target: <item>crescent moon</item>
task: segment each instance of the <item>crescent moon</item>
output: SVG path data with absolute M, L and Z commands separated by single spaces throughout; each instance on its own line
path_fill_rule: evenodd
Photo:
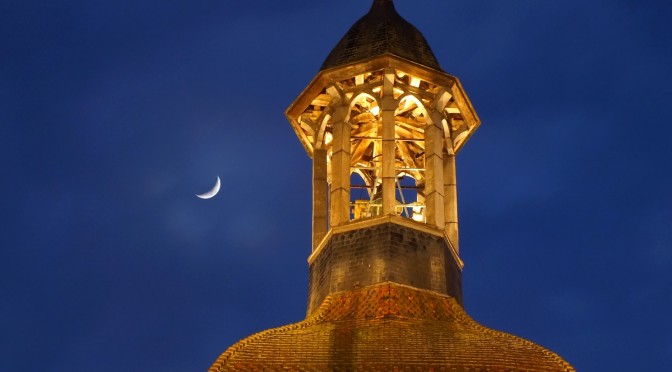
M 209 199 L 215 196 L 219 191 L 221 186 L 221 182 L 219 177 L 217 175 L 217 180 L 215 186 L 209 191 L 205 193 L 201 194 L 196 194 L 197 197 L 203 199 Z

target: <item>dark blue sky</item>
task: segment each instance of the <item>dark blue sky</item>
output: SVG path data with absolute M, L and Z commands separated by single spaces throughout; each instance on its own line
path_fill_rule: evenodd
M 256 331 L 303 319 L 307 293 L 307 257 L 310 252 L 310 162 L 284 116 L 284 110 L 309 82 L 334 44 L 369 7 L 369 0 L 320 1 L 82 1 L 0 1 L 0 154 L 2 173 L 0 211 L 0 371 L 204 371 L 229 345 Z M 528 338 L 561 354 L 580 371 L 639 371 L 672 370 L 672 157 L 670 108 L 672 104 L 672 3 L 665 1 L 602 0 L 426 1 L 396 0 L 398 11 L 425 34 L 444 70 L 460 78 L 483 123 L 457 158 L 465 308 L 481 324 Z M 222 193 L 207 202 L 193 196 L 213 186 L 216 175 L 222 176 Z

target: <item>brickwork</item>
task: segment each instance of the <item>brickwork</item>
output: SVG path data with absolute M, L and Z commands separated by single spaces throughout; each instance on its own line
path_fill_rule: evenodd
M 482 326 L 469 317 L 452 297 L 393 283 L 383 283 L 355 290 L 331 294 L 312 316 L 301 322 L 260 332 L 233 345 L 215 361 L 208 372 L 241 371 L 398 371 L 507 372 L 525 371 L 532 372 L 570 372 L 575 370 L 569 364 L 556 354 L 527 340 Z
M 310 264 L 309 281 L 308 315 L 312 313 L 329 294 L 389 281 L 433 291 L 454 297 L 460 304 L 462 300 L 461 281 L 461 269 L 451 254 L 444 238 L 390 222 L 369 227 L 332 235 L 328 242 Z

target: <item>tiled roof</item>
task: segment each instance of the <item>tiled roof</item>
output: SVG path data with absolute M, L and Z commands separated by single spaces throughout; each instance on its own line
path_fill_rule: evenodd
M 322 65 L 321 70 L 342 66 L 385 54 L 392 54 L 437 70 L 441 69 L 432 51 L 423 35 L 412 25 L 400 16 L 396 11 L 392 0 L 375 0 L 369 12 L 355 23 L 331 52 Z
M 328 297 L 314 315 L 301 322 L 261 332 L 239 341 L 222 354 L 211 367 L 209 372 L 239 371 L 470 371 L 574 371 L 572 367 L 556 354 L 531 342 L 512 335 L 486 328 L 470 318 L 453 298 L 435 293 L 388 282 L 359 289 L 337 293 Z

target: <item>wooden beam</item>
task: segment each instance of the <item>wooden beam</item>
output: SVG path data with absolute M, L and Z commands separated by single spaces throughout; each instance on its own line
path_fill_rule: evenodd
M 372 142 L 372 140 L 368 139 L 363 139 L 365 140 L 360 140 L 358 144 L 356 144 L 352 150 L 351 161 L 351 165 L 353 165 L 357 164 L 370 146 Z

